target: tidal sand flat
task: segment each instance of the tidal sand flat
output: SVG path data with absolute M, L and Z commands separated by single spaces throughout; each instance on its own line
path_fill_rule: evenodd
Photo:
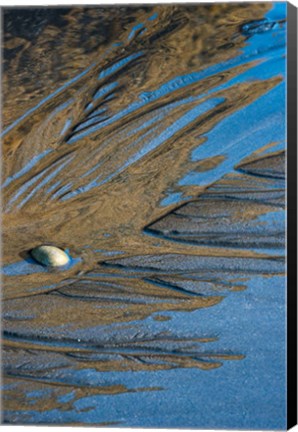
M 286 2 L 260 2 L 256 3 L 171 4 L 62 7 L 2 7 L 3 28 L 2 129 L 3 282 L 2 319 L 3 341 L 2 423 L 13 425 L 58 425 L 277 430 L 286 429 L 285 310 L 285 130 Z

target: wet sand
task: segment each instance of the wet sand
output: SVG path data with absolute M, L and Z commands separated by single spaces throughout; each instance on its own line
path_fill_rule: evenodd
M 3 323 L 3 422 L 10 424 L 61 424 L 166 427 L 283 429 L 285 425 L 284 303 L 285 279 L 285 3 L 224 4 L 174 5 L 4 10 L 3 127 Z M 29 250 L 44 244 L 65 249 L 72 259 L 67 268 L 53 269 L 33 260 Z

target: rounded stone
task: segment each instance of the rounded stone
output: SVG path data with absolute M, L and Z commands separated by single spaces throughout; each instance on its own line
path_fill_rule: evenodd
M 46 245 L 41 245 L 31 250 L 31 254 L 36 261 L 46 266 L 57 267 L 63 266 L 69 263 L 70 259 L 66 252 L 59 248 L 54 246 Z

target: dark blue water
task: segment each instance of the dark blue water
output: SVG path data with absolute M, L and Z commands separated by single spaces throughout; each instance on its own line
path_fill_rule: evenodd
M 82 372 L 79 376 L 86 382 L 102 384 L 103 379 L 108 384 L 121 382 L 130 388 L 151 387 L 162 387 L 161 391 L 143 392 L 119 395 L 82 398 L 74 403 L 74 409 L 66 413 L 56 410 L 46 412 L 41 414 L 31 413 L 34 423 L 61 422 L 73 421 L 91 423 L 117 421 L 119 426 L 144 427 L 196 428 L 197 427 L 215 429 L 219 427 L 225 429 L 284 429 L 286 412 L 285 375 L 285 293 L 283 277 L 274 277 L 269 279 L 253 277 L 249 281 L 247 290 L 234 296 L 230 296 L 218 306 L 189 314 L 166 314 L 172 318 L 171 325 L 181 332 L 193 328 L 201 333 L 220 337 L 220 342 L 209 343 L 209 349 L 214 351 L 229 346 L 232 351 L 245 353 L 246 358 L 240 362 L 228 362 L 221 368 L 210 371 L 201 371 L 193 369 L 177 369 L 162 372 L 114 373 L 99 374 L 93 369 Z M 151 318 L 141 323 L 144 329 L 154 329 L 156 322 Z M 88 415 L 79 411 L 89 407 Z

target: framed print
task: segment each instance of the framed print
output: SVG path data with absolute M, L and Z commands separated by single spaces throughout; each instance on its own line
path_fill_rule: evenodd
M 10 425 L 253 430 L 284 430 L 296 425 L 297 407 L 297 222 L 297 8 L 288 2 L 249 2 L 25 5 L 2 6 L 2 336 L 2 424 Z

